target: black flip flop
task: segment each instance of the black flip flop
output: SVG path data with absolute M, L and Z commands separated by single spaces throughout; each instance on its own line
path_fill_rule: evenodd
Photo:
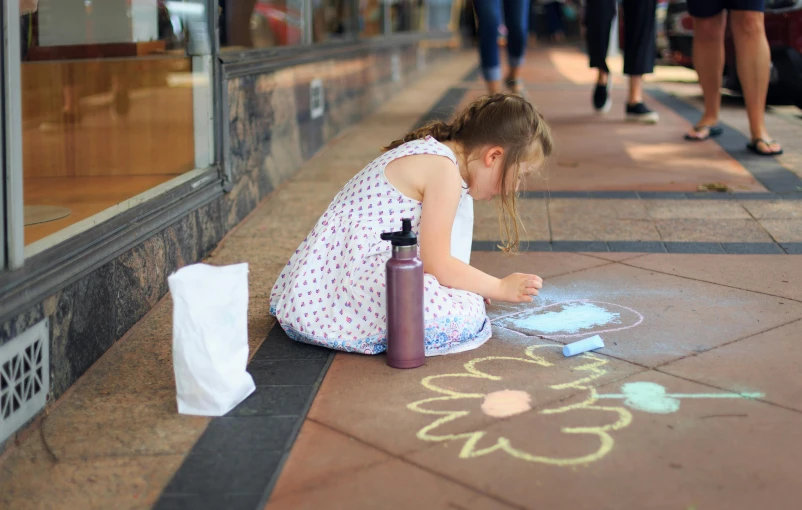
M 781 147 L 779 150 L 766 152 L 760 150 L 758 146 L 759 143 L 762 142 L 768 147 L 777 142 L 774 140 L 768 140 L 760 138 L 756 138 L 746 145 L 746 148 L 752 152 L 757 155 L 764 156 L 777 156 L 783 154 L 783 150 Z
M 693 137 L 686 133 L 684 138 L 687 140 L 696 142 L 708 140 L 708 139 L 717 137 L 724 133 L 722 127 L 716 126 L 697 125 L 693 128 L 696 133 L 700 132 L 705 129 L 709 130 L 708 131 L 708 135 L 704 137 Z

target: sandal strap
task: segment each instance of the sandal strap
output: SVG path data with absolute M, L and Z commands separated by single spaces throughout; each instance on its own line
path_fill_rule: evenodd
M 776 140 L 770 139 L 772 140 L 769 140 L 761 138 L 755 138 L 752 143 L 756 146 L 760 142 L 764 143 L 767 147 L 773 144 L 777 143 Z

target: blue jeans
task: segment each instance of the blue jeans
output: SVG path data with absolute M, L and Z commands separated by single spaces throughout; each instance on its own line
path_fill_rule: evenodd
M 508 61 L 510 67 L 519 67 L 523 61 L 526 48 L 530 0 L 479 0 L 474 2 L 474 6 L 478 23 L 481 69 L 486 81 L 499 81 L 502 77 L 498 43 L 498 28 L 501 23 L 501 8 L 503 3 L 504 23 L 508 32 L 507 39 Z

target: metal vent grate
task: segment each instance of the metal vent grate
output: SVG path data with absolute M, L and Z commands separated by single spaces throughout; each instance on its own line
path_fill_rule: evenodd
M 0 441 L 4 441 L 38 413 L 45 406 L 49 385 L 49 321 L 45 320 L 32 327 L 16 338 L 0 346 Z
M 324 104 L 323 85 L 322 80 L 316 79 L 310 82 L 310 115 L 311 119 L 316 119 L 322 116 L 324 112 Z

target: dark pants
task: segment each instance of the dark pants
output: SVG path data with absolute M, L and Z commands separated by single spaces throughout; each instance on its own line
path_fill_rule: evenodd
M 632 76 L 647 74 L 653 72 L 656 50 L 655 16 L 657 0 L 622 0 L 622 13 L 624 21 L 624 74 Z M 606 62 L 612 24 L 616 10 L 616 0 L 586 0 L 586 26 L 587 44 L 591 68 L 599 68 L 602 72 L 609 72 Z
M 501 23 L 501 9 L 503 4 L 504 23 L 507 29 L 507 41 L 508 63 L 510 67 L 519 67 L 523 61 L 527 42 L 528 20 L 530 1 L 526 0 L 474 0 L 474 6 L 478 23 L 480 59 L 483 76 L 488 81 L 496 81 L 501 79 L 501 68 L 498 44 L 498 28 Z
M 544 5 L 548 35 L 553 35 L 564 32 L 562 15 L 562 4 L 556 1 Z
M 765 0 L 688 0 L 687 4 L 688 12 L 691 16 L 698 18 L 706 18 L 715 16 L 724 10 L 736 10 L 765 12 Z

